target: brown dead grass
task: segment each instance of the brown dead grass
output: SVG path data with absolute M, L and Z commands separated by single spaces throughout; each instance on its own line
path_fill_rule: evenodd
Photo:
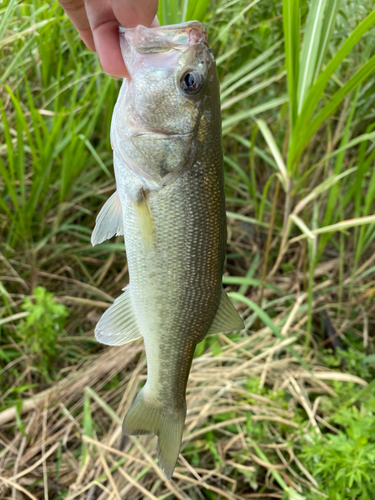
M 299 461 L 291 444 L 302 434 L 312 430 L 319 433 L 322 426 L 333 429 L 319 414 L 319 405 L 324 395 L 335 395 L 327 380 L 351 381 L 365 387 L 366 382 L 351 375 L 328 370 L 317 362 L 312 354 L 308 360 L 310 372 L 301 367 L 286 348 L 291 345 L 302 355 L 301 343 L 297 339 L 304 335 L 303 326 L 307 321 L 300 307 L 307 298 L 301 293 L 293 306 L 282 308 L 274 323 L 285 317 L 282 333 L 286 340 L 275 338 L 268 326 L 256 332 L 248 330 L 241 340 L 235 343 L 223 335 L 219 335 L 222 352 L 215 356 L 209 350 L 194 360 L 187 390 L 188 411 L 180 456 L 172 481 L 167 480 L 155 461 L 156 437 L 121 438 L 121 421 L 146 377 L 146 364 L 142 343 L 138 342 L 118 348 L 108 348 L 87 359 L 62 381 L 23 403 L 22 416 L 25 430 L 20 433 L 15 425 L 16 412 L 13 407 L 0 413 L 0 499 L 53 499 L 68 491 L 67 499 L 97 500 L 158 498 L 197 499 L 208 498 L 201 492 L 208 489 L 217 499 L 282 498 L 283 492 L 277 477 L 281 477 L 285 485 L 301 494 L 308 490 L 319 491 L 319 485 Z M 290 399 L 286 408 L 271 399 L 249 392 L 245 386 L 246 381 L 255 377 L 275 390 L 284 389 Z M 253 422 L 267 421 L 272 444 L 255 446 L 249 433 L 249 414 Z M 254 472 L 262 468 L 262 484 L 269 493 L 257 493 Z M 307 418 L 303 427 L 294 420 L 296 407 L 304 408 Z M 210 432 L 215 434 L 216 459 L 210 451 L 206 435 Z M 272 448 L 278 458 L 272 464 L 263 453 Z M 191 466 L 192 452 L 199 453 L 200 467 Z M 112 388 L 105 387 L 116 375 L 120 381 Z M 230 414 L 232 418 L 219 421 L 216 417 L 221 414 Z M 276 423 L 285 425 L 282 436 L 275 427 Z M 86 424 L 91 415 L 93 431 Z M 311 402 L 311 393 L 320 395 Z M 88 402 L 84 411 L 84 399 Z

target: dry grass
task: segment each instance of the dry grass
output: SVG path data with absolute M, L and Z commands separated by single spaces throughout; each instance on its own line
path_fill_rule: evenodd
M 297 285 L 292 282 L 286 283 L 279 280 L 278 287 L 283 286 L 284 296 L 279 299 L 278 316 L 272 319 L 279 326 L 284 340 L 277 339 L 268 327 L 252 332 L 250 311 L 242 310 L 248 328 L 239 341 L 233 342 L 223 334 L 218 336 L 222 351 L 214 356 L 209 348 L 194 361 L 187 389 L 188 412 L 180 457 L 172 481 L 167 481 L 155 460 L 156 438 L 148 437 L 123 439 L 121 435 L 121 420 L 146 377 L 146 368 L 143 344 L 138 342 L 118 348 L 109 348 L 84 360 L 76 369 L 66 373 L 65 378 L 42 393 L 24 402 L 22 409 L 23 431 L 15 425 L 16 411 L 14 407 L 0 413 L 0 438 L 3 448 L 0 453 L 0 497 L 6 499 L 55 499 L 69 491 L 65 498 L 92 500 L 157 498 L 202 499 L 207 497 L 202 491 L 211 492 L 214 498 L 240 499 L 249 498 L 282 498 L 284 491 L 302 493 L 308 490 L 319 492 L 319 485 L 303 466 L 296 455 L 302 435 L 327 429 L 335 431 L 324 419 L 319 407 L 325 396 L 336 395 L 328 381 L 337 380 L 367 386 L 365 381 L 352 375 L 329 370 L 318 362 L 313 351 L 305 359 L 311 371 L 305 370 L 287 350 L 290 345 L 302 356 L 306 321 L 306 294 L 294 294 L 295 300 L 286 307 L 286 298 Z M 282 405 L 275 399 L 249 391 L 246 382 L 256 377 L 262 386 L 272 387 L 274 392 L 282 389 L 287 393 L 288 405 Z M 269 444 L 253 442 L 250 420 L 252 424 L 266 421 Z M 214 453 L 208 444 L 207 433 L 215 435 Z M 300 424 L 296 418 L 296 409 L 304 410 L 305 418 Z M 194 452 L 199 454 L 199 467 L 192 466 Z M 117 376 L 118 383 L 108 389 L 108 383 Z M 260 477 L 263 483 L 255 484 L 255 479 Z M 330 273 L 327 262 L 324 273 Z

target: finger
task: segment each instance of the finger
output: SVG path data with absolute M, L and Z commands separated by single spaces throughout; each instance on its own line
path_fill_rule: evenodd
M 118 21 L 108 0 L 86 0 L 85 3 L 87 15 L 90 24 L 97 53 L 104 71 L 111 76 L 120 77 L 124 77 L 128 75 L 121 53 L 119 39 Z
M 91 29 L 87 15 L 85 7 L 84 0 L 59 0 L 59 2 L 62 7 L 67 15 L 70 19 L 77 30 L 80 36 L 86 45 L 89 49 L 95 51 L 95 46 Z
M 156 15 L 158 4 L 158 0 L 110 0 L 111 5 L 116 18 L 117 18 L 121 25 L 128 28 L 133 28 L 140 24 L 150 28 Z

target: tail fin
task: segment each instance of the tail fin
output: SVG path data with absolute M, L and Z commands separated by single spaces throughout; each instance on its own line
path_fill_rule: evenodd
M 123 434 L 130 435 L 157 434 L 158 438 L 158 451 L 157 453 L 160 467 L 164 470 L 165 474 L 169 480 L 172 476 L 179 453 L 186 413 L 186 405 L 179 411 L 172 411 L 157 404 L 145 395 L 143 389 L 138 395 L 125 417 L 123 424 Z

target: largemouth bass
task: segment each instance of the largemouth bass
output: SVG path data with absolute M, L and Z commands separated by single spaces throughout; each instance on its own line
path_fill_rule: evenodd
M 120 45 L 131 78 L 124 79 L 112 119 L 111 134 L 117 190 L 104 206 L 98 216 L 92 238 L 93 246 L 116 234 L 124 234 L 129 272 L 129 284 L 102 317 L 95 330 L 97 340 L 108 345 L 121 345 L 143 336 L 145 345 L 148 375 L 146 383 L 124 418 L 123 432 L 128 435 L 155 433 L 158 437 L 158 460 L 167 477 L 171 477 L 178 457 L 186 413 L 185 390 L 196 345 L 208 334 L 243 329 L 243 322 L 221 287 L 226 241 L 226 229 L 219 93 L 215 61 L 208 44 L 205 28 L 200 22 L 189 22 L 184 24 L 148 29 L 142 26 L 131 29 L 120 28 Z

